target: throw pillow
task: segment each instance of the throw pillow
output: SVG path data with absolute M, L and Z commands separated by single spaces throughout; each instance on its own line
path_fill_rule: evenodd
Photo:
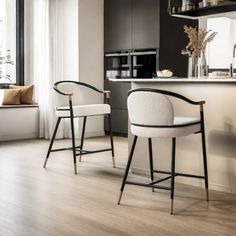
M 20 103 L 23 104 L 33 104 L 33 85 L 25 86 L 19 86 L 13 85 L 9 85 L 9 88 L 12 89 L 20 89 L 21 92 L 20 97 Z
M 19 89 L 5 89 L 4 91 L 4 95 L 2 103 L 2 105 L 18 105 L 20 104 L 20 100 L 21 90 Z

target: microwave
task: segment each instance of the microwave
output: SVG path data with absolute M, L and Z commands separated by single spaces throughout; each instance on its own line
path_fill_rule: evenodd
M 105 53 L 104 63 L 105 69 L 105 79 L 114 78 L 118 79 L 127 78 L 151 78 L 155 76 L 156 72 L 159 68 L 159 49 L 151 49 L 149 50 L 132 50 L 120 51 Z

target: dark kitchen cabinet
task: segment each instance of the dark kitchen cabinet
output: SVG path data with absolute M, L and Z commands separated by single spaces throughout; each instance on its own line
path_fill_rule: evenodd
M 131 43 L 132 49 L 160 48 L 159 47 L 159 37 L 160 5 L 160 1 L 158 0 L 133 0 L 132 3 L 132 13 L 131 36 Z
M 160 0 L 105 0 L 104 3 L 104 46 L 106 52 L 113 51 L 119 51 L 127 49 L 138 49 L 155 48 L 159 48 L 159 10 Z
M 127 110 L 115 109 L 111 109 L 112 125 L 113 134 L 114 136 L 118 136 L 127 137 L 128 135 L 128 112 Z M 108 134 L 109 134 L 108 119 L 106 115 L 104 120 L 105 122 L 104 128 L 105 126 L 105 133 Z
M 105 90 L 110 90 L 111 92 L 110 104 L 113 109 L 126 109 L 127 111 L 127 102 L 128 92 L 131 88 L 131 86 L 130 82 L 126 83 L 127 82 L 115 82 L 105 81 L 105 85 L 104 86 Z
M 104 44 L 105 50 L 106 52 L 113 51 L 117 51 L 131 48 L 131 0 L 105 0 L 104 3 L 104 32 L 105 30 L 104 37 Z
M 104 86 L 105 90 L 109 90 L 111 91 L 111 95 L 110 102 L 112 114 L 112 126 L 114 134 L 114 135 L 121 136 L 127 136 L 128 132 L 128 115 L 127 104 L 128 92 L 131 88 L 131 83 L 129 82 L 115 82 L 105 81 Z M 109 134 L 108 120 L 106 116 L 105 119 L 105 132 Z

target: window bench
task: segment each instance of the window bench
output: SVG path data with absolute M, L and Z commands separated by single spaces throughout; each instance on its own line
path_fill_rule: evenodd
M 0 141 L 4 141 L 21 139 L 25 139 L 38 138 L 39 136 L 39 108 L 37 104 L 34 104 L 30 105 L 0 105 Z

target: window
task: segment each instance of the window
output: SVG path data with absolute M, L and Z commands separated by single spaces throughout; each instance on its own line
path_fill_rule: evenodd
M 0 0 L 0 83 L 16 83 L 16 0 Z
M 2 84 L 15 83 L 20 85 L 24 85 L 24 0 L 0 0 L 0 88 L 5 86 Z
M 215 38 L 208 46 L 207 56 L 207 60 L 210 69 L 228 69 L 230 68 L 230 64 L 233 63 L 233 52 L 234 44 L 236 44 L 236 19 L 231 18 L 227 17 L 218 17 L 216 18 L 211 18 L 207 19 L 207 30 L 211 30 L 217 32 L 219 32 L 218 33 Z
M 0 48 L 4 47 L 3 46 L 3 19 L 4 18 L 0 17 Z

